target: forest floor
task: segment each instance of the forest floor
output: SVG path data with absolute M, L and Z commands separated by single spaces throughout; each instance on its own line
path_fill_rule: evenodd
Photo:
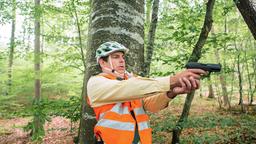
M 211 99 L 196 97 L 193 102 L 191 108 L 189 119 L 185 125 L 181 137 L 181 143 L 256 143 L 256 109 L 255 107 L 248 109 L 248 114 L 240 114 L 240 108 L 236 104 L 232 105 L 232 110 L 220 109 L 218 105 L 217 99 Z M 153 141 L 160 144 L 164 143 L 168 144 L 171 143 L 172 130 L 182 111 L 184 101 L 184 97 L 178 98 L 170 102 L 168 108 L 156 114 L 151 114 L 151 119 L 150 123 L 153 128 Z M 71 132 L 71 124 L 70 120 L 59 116 L 51 117 L 51 121 L 45 123 L 44 127 L 45 131 L 45 135 L 42 143 L 49 144 L 73 144 L 73 139 L 77 134 L 78 123 L 74 124 Z M 29 132 L 24 132 L 23 128 L 33 118 L 29 117 L 18 117 L 9 119 L 5 118 L 0 118 L 0 144 L 32 144 L 36 142 L 31 142 Z
M 0 122 L 0 144 L 27 144 L 34 143 L 30 141 L 30 136 L 29 132 L 27 132 L 23 131 L 23 127 L 32 119 L 30 118 L 16 118 L 12 119 L 1 119 Z M 72 144 L 73 142 L 73 137 L 75 137 L 78 131 L 70 131 L 71 128 L 71 124 L 70 120 L 57 116 L 58 117 L 53 117 L 50 122 L 46 122 L 44 126 L 45 131 L 45 135 L 43 139 L 43 143 L 48 144 Z M 75 130 L 78 128 L 76 126 Z M 78 124 L 75 125 L 78 126 Z

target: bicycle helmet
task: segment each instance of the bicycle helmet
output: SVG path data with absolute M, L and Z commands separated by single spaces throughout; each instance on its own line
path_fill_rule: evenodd
M 100 58 L 103 57 L 107 56 L 114 52 L 120 51 L 126 53 L 129 51 L 126 47 L 119 43 L 114 41 L 108 41 L 110 42 L 106 42 L 100 45 L 98 49 L 96 51 L 96 55 L 97 63 L 98 63 Z

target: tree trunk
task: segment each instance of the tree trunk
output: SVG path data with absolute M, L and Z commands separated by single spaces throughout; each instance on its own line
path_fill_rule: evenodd
M 100 72 L 97 66 L 95 56 L 96 49 L 100 46 L 99 45 L 107 41 L 116 41 L 126 46 L 130 50 L 127 56 L 127 62 L 128 70 L 142 75 L 143 70 L 144 58 L 144 0 L 133 0 L 129 1 L 123 0 L 104 1 L 100 0 L 91 0 L 91 11 L 89 28 L 88 35 L 88 39 L 86 55 L 86 70 L 84 76 L 83 96 L 82 105 L 82 116 L 80 124 L 80 134 L 79 139 L 80 143 L 87 144 L 92 144 L 94 140 L 93 128 L 95 124 L 95 119 L 93 110 L 90 108 L 86 102 L 87 98 L 87 82 L 90 77 L 99 73 Z
M 80 52 L 81 56 L 81 60 L 83 64 L 84 68 L 83 72 L 84 70 L 85 72 L 86 67 L 86 63 L 84 53 L 83 42 L 81 33 L 80 22 L 77 12 L 76 7 L 74 0 L 72 0 L 72 9 L 74 13 L 73 14 L 74 19 L 75 17 L 76 24 L 78 35 Z
M 152 17 L 149 30 L 148 37 L 148 41 L 146 51 L 146 56 L 144 70 L 145 70 L 144 74 L 147 76 L 149 76 L 150 70 L 150 65 L 151 63 L 154 50 L 155 31 L 156 31 L 157 24 L 158 18 L 159 1 L 160 0 L 154 0 L 152 8 L 152 14 L 151 18 Z
M 219 106 L 219 109 L 223 108 L 222 107 L 223 102 L 220 92 L 218 83 L 215 81 L 214 86 L 215 84 L 216 93 Z
M 208 87 L 209 91 L 208 98 L 215 98 L 212 84 L 211 79 L 211 77 L 208 77 Z
M 145 0 L 146 2 L 146 16 L 145 20 L 146 18 L 145 24 L 149 24 L 150 22 L 151 17 L 150 16 L 151 12 L 151 8 L 152 2 L 154 0 Z
M 232 72 L 231 85 L 230 98 L 230 104 L 231 102 L 232 104 L 231 99 L 232 101 L 231 96 L 233 96 L 234 89 L 235 79 L 235 72 L 236 71 Z M 233 61 L 232 66 L 234 69 L 236 65 L 236 61 L 234 57 L 234 63 Z
M 84 54 L 84 50 L 83 46 L 84 46 L 81 33 L 81 28 L 79 27 L 81 27 L 79 18 L 77 12 L 75 2 L 74 0 L 71 1 L 71 6 L 72 6 L 70 11 L 73 11 L 72 15 L 74 18 L 76 22 L 77 32 L 78 32 L 79 46 L 80 53 L 81 57 L 81 62 L 82 60 L 83 66 L 84 66 L 82 71 L 85 72 L 86 67 L 86 63 Z M 83 83 L 81 95 L 81 100 L 85 94 L 84 95 L 85 83 L 85 79 L 83 79 Z M 75 140 L 78 140 L 80 139 L 80 133 L 82 121 L 80 119 L 80 122 L 78 132 L 78 139 Z M 82 106 L 81 104 L 81 117 L 85 117 L 82 112 L 83 107 Z M 94 121 L 90 121 L 92 124 L 93 126 L 95 123 Z M 90 113 L 94 113 L 92 112 L 90 111 Z M 90 140 L 93 141 L 93 140 L 94 139 Z
M 252 72 L 252 76 L 250 78 L 251 84 L 250 88 L 251 86 L 250 90 L 251 89 L 250 101 L 250 105 L 254 104 L 253 103 L 253 100 L 254 94 L 256 90 L 256 59 L 253 57 L 251 58 L 250 59 L 252 63 L 252 67 L 253 71 Z M 252 50 L 256 50 L 256 46 L 255 41 L 250 39 L 250 43 Z M 248 69 L 247 71 L 249 71 L 249 66 Z M 254 80 L 254 84 L 253 86 L 253 82 Z
M 228 105 L 229 110 L 231 106 L 230 107 L 230 102 L 229 102 L 227 90 L 226 85 L 225 75 L 225 71 L 223 72 L 221 72 L 219 76 L 220 81 L 222 90 L 222 94 L 224 103 L 224 106 L 227 106 Z M 217 63 L 221 63 L 220 60 L 219 52 L 216 48 L 215 50 L 215 54 Z M 213 47 L 217 47 L 216 40 L 217 42 L 214 29 L 212 26 L 212 34 L 215 42 Z M 225 34 L 226 32 L 226 25 L 225 27 Z M 225 48 L 224 49 L 225 51 Z
M 15 44 L 15 35 L 16 19 L 16 0 L 12 0 L 12 28 L 11 32 L 10 47 L 9 57 L 8 72 L 8 84 L 7 82 L 8 88 L 6 93 L 7 95 L 11 93 L 12 83 L 12 71 L 13 63 L 13 59 Z
M 236 60 L 237 69 L 239 84 L 239 105 L 241 105 L 241 111 L 244 112 L 245 112 L 245 109 L 243 103 L 243 94 L 242 90 L 243 92 L 242 80 L 242 76 L 240 68 L 240 59 L 241 51 L 237 45 L 237 41 L 238 40 L 234 39 L 234 45 L 235 49 L 237 52 L 237 62 Z M 236 23 L 235 28 L 236 26 L 235 33 L 236 38 L 238 35 L 238 29 L 237 31 L 238 25 L 240 23 Z M 239 15 L 238 16 L 239 18 Z
M 201 56 L 201 52 L 202 48 L 205 43 L 212 26 L 212 21 L 213 23 L 212 17 L 213 5 L 214 7 L 215 0 L 209 0 L 207 3 L 206 7 L 206 11 L 204 23 L 198 40 L 189 59 L 189 61 L 197 62 L 200 58 Z M 191 93 L 187 95 L 183 109 L 182 114 L 174 129 L 173 130 L 173 137 L 172 142 L 173 144 L 180 143 L 179 137 L 183 128 L 183 122 L 187 119 L 192 101 L 194 97 L 194 92 L 191 92 Z
M 254 58 L 252 58 L 253 67 L 253 71 L 254 83 L 254 87 L 252 92 L 252 96 L 251 99 L 250 104 L 252 104 L 254 100 L 253 99 L 254 94 L 256 91 L 256 59 Z
M 242 15 L 244 20 L 249 28 L 255 40 L 256 40 L 256 1 L 254 0 L 233 0 L 236 4 L 237 7 Z
M 241 110 L 244 114 L 245 110 L 243 102 L 243 95 L 242 90 L 243 92 L 242 81 L 242 76 L 240 68 L 240 51 L 239 54 L 237 56 L 237 65 L 238 73 L 239 87 L 239 105 L 241 105 Z
M 40 64 L 41 60 L 40 55 L 40 14 L 37 13 L 40 13 L 40 0 L 35 0 L 35 12 L 38 14 L 35 14 L 35 23 L 34 21 L 35 27 L 35 32 L 34 49 L 34 61 L 35 79 L 35 92 L 34 103 L 38 105 L 40 105 L 41 95 L 41 83 L 40 76 L 41 78 Z M 40 133 L 43 128 L 43 123 L 41 122 L 40 115 L 36 114 L 34 116 L 34 126 L 35 126 L 31 134 L 36 136 L 41 134 Z
M 254 85 L 253 96 L 254 96 L 255 91 L 256 93 L 256 58 L 253 58 L 252 60 L 253 66 L 253 70 L 254 76 L 253 74 L 254 78 Z M 254 46 L 254 50 L 256 51 L 256 41 L 253 42 Z M 252 105 L 253 101 L 253 98 L 252 96 L 250 104 L 251 103 Z
M 28 54 L 31 48 L 30 44 L 31 38 L 30 31 L 28 30 L 28 35 L 26 48 L 25 48 L 26 50 L 26 54 Z M 30 29 L 31 27 L 31 25 L 29 21 L 28 23 L 28 29 Z
M 244 52 L 245 52 L 245 59 L 246 59 L 245 63 L 247 74 L 249 88 L 248 93 L 248 104 L 252 101 L 249 99 L 253 98 L 253 93 L 252 82 L 250 74 L 249 66 L 248 62 L 249 64 L 247 57 L 247 55 L 246 48 Z
M 225 69 L 226 71 L 227 66 L 226 64 L 226 60 L 224 57 L 223 62 L 223 71 L 224 69 L 223 73 L 222 71 L 220 76 L 219 78 L 221 83 L 223 95 L 224 100 L 224 104 L 226 107 L 227 103 L 230 110 L 231 107 L 231 96 L 232 96 L 231 94 L 228 98 L 228 93 L 226 81 L 226 74 Z M 227 23 L 228 19 L 227 21 L 228 18 L 226 14 L 225 13 L 224 28 L 224 33 L 227 34 L 228 32 L 228 28 L 227 24 L 229 23 Z M 227 43 L 225 40 L 224 47 L 224 55 L 226 55 L 227 49 Z M 224 1 L 224 5 L 225 7 L 227 6 L 226 1 Z M 225 100 L 226 98 L 226 102 Z
M 45 43 L 44 39 L 45 41 L 44 31 L 44 27 L 43 22 L 44 24 L 44 19 L 42 15 L 40 18 L 40 55 L 44 55 L 44 41 Z M 40 69 L 43 69 L 43 65 L 44 61 L 43 60 L 45 59 L 41 58 L 43 59 L 40 59 Z
M 201 86 L 199 89 L 199 92 L 200 98 L 203 98 L 203 91 Z
M 229 101 L 228 96 L 226 84 L 225 76 L 222 71 L 219 76 L 219 78 L 221 85 L 223 98 L 224 106 L 227 106 L 228 105 L 229 110 L 231 106 Z M 220 63 L 220 58 L 218 50 L 216 48 L 215 52 L 216 58 L 218 63 Z

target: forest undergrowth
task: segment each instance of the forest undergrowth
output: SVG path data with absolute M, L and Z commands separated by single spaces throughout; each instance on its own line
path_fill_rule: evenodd
M 184 122 L 184 128 L 181 137 L 181 143 L 249 143 L 256 143 L 256 106 L 246 106 L 247 110 L 247 113 L 242 114 L 239 105 L 234 103 L 233 102 L 232 107 L 229 111 L 225 108 L 220 108 L 217 99 L 208 99 L 210 98 L 196 96 L 192 104 L 189 119 Z M 74 98 L 67 101 L 61 99 L 52 101 L 50 100 L 46 101 L 45 112 L 49 115 L 50 121 L 47 121 L 44 126 L 45 131 L 45 135 L 41 143 L 58 144 L 66 143 L 71 144 L 76 136 L 79 122 L 74 119 L 75 115 L 70 114 L 75 108 L 69 105 L 76 104 L 78 98 L 74 100 Z M 29 132 L 25 132 L 23 129 L 32 119 L 31 114 L 28 109 L 30 108 L 28 104 L 22 105 L 24 101 L 16 101 L 16 103 L 8 104 L 8 99 L 1 100 L 0 111 L 1 116 L 0 119 L 0 144 L 8 144 L 39 143 L 37 142 L 31 142 Z M 181 114 L 184 102 L 184 96 L 181 96 L 171 101 L 167 109 L 155 114 L 150 114 L 151 118 L 150 124 L 153 130 L 153 143 L 158 144 L 170 144 L 172 137 L 172 130 Z

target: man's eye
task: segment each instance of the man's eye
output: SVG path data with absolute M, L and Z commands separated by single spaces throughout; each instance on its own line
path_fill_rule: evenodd
M 118 58 L 118 56 L 114 56 L 116 55 L 112 56 L 112 58 Z

